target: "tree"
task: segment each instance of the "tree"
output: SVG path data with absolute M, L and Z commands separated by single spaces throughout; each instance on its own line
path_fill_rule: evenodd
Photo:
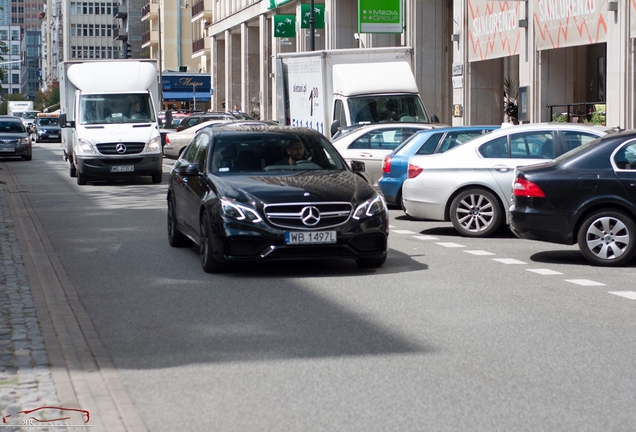
M 59 102 L 59 82 L 53 82 L 46 91 L 39 91 L 36 95 L 34 104 L 36 109 L 43 111 L 46 109 L 49 111 L 53 111 L 60 107 L 58 106 Z

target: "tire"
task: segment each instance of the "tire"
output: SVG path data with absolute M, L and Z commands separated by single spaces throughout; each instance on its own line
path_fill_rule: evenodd
M 78 171 L 77 171 L 76 175 L 77 179 L 77 184 L 80 185 L 86 185 L 87 181 L 87 176 Z
M 154 184 L 160 184 L 162 181 L 162 172 L 158 172 L 151 175 L 153 185 Z
M 500 227 L 503 221 L 504 211 L 497 197 L 492 193 L 484 189 L 477 188 L 463 191 L 453 199 L 450 208 L 450 218 L 456 230 L 464 237 L 476 237 L 480 238 L 492 236 Z
M 174 198 L 171 196 L 168 201 L 167 223 L 167 227 L 169 244 L 173 247 L 184 247 L 189 246 L 192 244 L 191 240 L 180 232 L 177 227 L 177 222 L 174 202 Z
M 77 171 L 73 163 L 69 163 L 69 174 L 71 178 L 77 177 Z
M 364 268 L 377 268 L 383 266 L 387 258 L 385 254 L 385 256 L 381 258 L 365 258 L 357 259 L 356 262 L 359 267 Z
M 580 251 L 591 264 L 597 266 L 620 266 L 625 264 L 633 258 L 636 252 L 636 224 L 632 218 L 620 211 L 611 210 L 595 212 L 584 220 L 578 231 L 577 239 Z
M 212 227 L 207 212 L 204 211 L 201 217 L 200 224 L 199 246 L 201 263 L 203 270 L 208 273 L 218 273 L 226 270 L 225 264 L 215 259 L 214 242 L 212 236 Z
M 31 161 L 32 159 L 32 155 L 27 155 L 29 156 L 24 156 L 22 157 L 24 161 Z

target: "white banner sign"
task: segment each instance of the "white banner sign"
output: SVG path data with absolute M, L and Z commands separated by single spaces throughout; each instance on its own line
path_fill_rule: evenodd
M 521 8 L 526 6 L 523 2 L 513 1 L 468 0 L 468 13 L 469 61 L 475 61 L 506 57 L 518 54 L 521 41 L 521 32 L 518 26 Z

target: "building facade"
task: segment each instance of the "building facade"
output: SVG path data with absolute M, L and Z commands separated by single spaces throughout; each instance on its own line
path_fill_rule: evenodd
M 324 28 L 315 33 L 315 49 L 409 46 L 414 48 L 414 71 L 423 100 L 430 114 L 437 114 L 442 122 L 455 125 L 474 124 L 497 124 L 510 119 L 504 110 L 507 93 L 517 105 L 516 119 L 523 122 L 538 122 L 564 118 L 570 121 L 590 121 L 593 112 L 602 112 L 607 125 L 633 129 L 635 121 L 634 105 L 636 14 L 636 2 L 617 0 L 566 1 L 562 0 L 493 1 L 485 0 L 406 0 L 402 1 L 403 31 L 398 34 L 361 33 L 358 28 L 358 0 L 324 0 L 315 4 L 324 5 Z M 228 0 L 215 2 L 208 34 L 211 40 L 212 109 L 223 109 L 238 104 L 244 111 L 257 114 L 266 119 L 276 119 L 276 96 L 275 57 L 280 52 L 308 50 L 308 32 L 301 28 L 303 0 Z M 293 15 L 296 19 L 295 38 L 276 37 L 275 15 Z

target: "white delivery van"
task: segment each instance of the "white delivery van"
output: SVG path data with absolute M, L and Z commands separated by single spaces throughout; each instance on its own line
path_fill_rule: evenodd
M 60 122 L 65 158 L 69 161 L 71 177 L 77 177 L 77 183 L 82 185 L 92 178 L 109 178 L 132 175 L 151 176 L 153 183 L 160 183 L 162 179 L 162 156 L 160 135 L 157 121 L 158 83 L 155 61 L 124 60 L 110 61 L 64 61 L 59 64 L 60 90 Z
M 313 128 L 330 138 L 341 127 L 370 123 L 399 121 L 438 124 L 439 120 L 436 115 L 429 116 L 421 99 L 412 68 L 413 49 L 408 47 L 344 49 L 277 54 L 277 84 L 278 120 L 280 124 Z

